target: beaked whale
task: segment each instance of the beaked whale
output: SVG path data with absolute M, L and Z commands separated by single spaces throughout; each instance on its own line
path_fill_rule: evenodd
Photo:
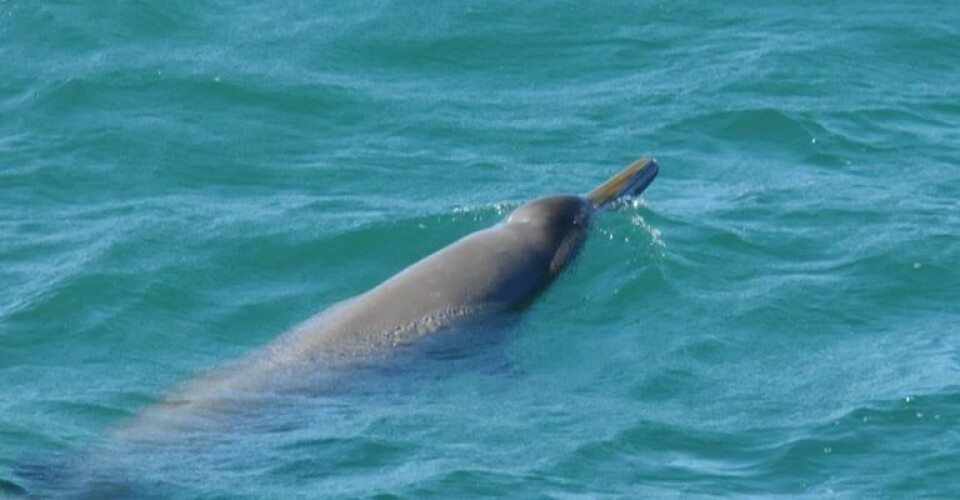
M 660 169 L 654 159 L 641 159 L 585 195 L 558 195 L 537 199 L 516 209 L 497 225 L 466 236 L 409 267 L 370 290 L 329 308 L 251 355 L 189 383 L 109 432 L 106 441 L 73 462 L 22 467 L 20 477 L 33 480 L 49 493 L 79 492 L 84 497 L 138 496 L 136 490 L 142 460 L 168 459 L 176 462 L 212 446 L 223 446 L 224 430 L 229 435 L 241 435 L 241 430 L 276 424 L 270 417 L 276 411 L 281 427 L 286 417 L 281 409 L 286 396 L 294 395 L 293 404 L 304 403 L 308 413 L 315 398 L 297 399 L 303 393 L 323 392 L 322 384 L 333 384 L 332 390 L 358 384 L 373 367 L 375 384 L 382 380 L 375 370 L 398 359 L 400 364 L 424 358 L 399 355 L 445 334 L 461 339 L 478 325 L 498 325 L 492 320 L 524 309 L 574 260 L 584 243 L 596 212 L 623 197 L 639 195 L 653 180 Z M 12 482 L 0 479 L 0 493 L 28 497 L 27 490 Z M 248 413 L 262 418 L 243 419 Z M 297 410 L 291 417 L 297 418 L 304 413 Z M 480 327 L 480 335 L 491 333 Z
M 246 402 L 280 391 L 318 384 L 311 372 L 379 362 L 377 355 L 401 350 L 438 331 L 472 323 L 496 313 L 521 309 L 543 291 L 577 255 L 585 242 L 593 218 L 600 209 L 621 198 L 640 194 L 653 180 L 660 169 L 654 159 L 640 159 L 586 195 L 550 195 L 522 205 L 493 227 L 474 232 L 417 262 L 368 291 L 328 309 L 239 362 L 190 383 L 117 430 L 117 436 L 132 438 L 150 436 L 153 431 L 189 428 L 216 421 L 222 411 L 246 407 Z

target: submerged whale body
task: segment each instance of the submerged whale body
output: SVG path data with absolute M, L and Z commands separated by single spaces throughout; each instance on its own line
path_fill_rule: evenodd
M 27 468 L 19 476 L 53 493 L 80 492 L 89 497 L 137 496 L 133 486 L 142 478 L 142 463 L 169 460 L 179 463 L 185 449 L 190 455 L 224 440 L 212 436 L 239 435 L 260 425 L 284 427 L 316 410 L 317 398 L 295 398 L 302 394 L 333 393 L 371 381 L 379 387 L 388 378 L 377 376 L 424 360 L 415 350 L 445 336 L 487 338 L 504 328 L 496 319 L 509 319 L 538 296 L 579 254 L 597 211 L 624 197 L 640 194 L 653 180 L 660 169 L 654 160 L 639 160 L 586 195 L 556 195 L 537 199 L 519 207 L 498 224 L 466 236 L 419 261 L 370 290 L 334 306 L 238 362 L 189 383 L 111 432 L 106 440 L 86 457 L 65 464 Z M 15 484 L 0 480 L 0 492 L 19 495 L 26 491 Z M 289 415 L 281 408 L 292 400 L 296 407 Z M 259 418 L 244 419 L 248 413 Z

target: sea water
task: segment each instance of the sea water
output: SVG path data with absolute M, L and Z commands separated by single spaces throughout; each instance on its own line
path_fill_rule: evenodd
M 117 495 L 193 498 L 369 497 L 642 497 L 774 495 L 870 497 L 956 496 L 960 491 L 960 9 L 955 2 L 488 2 L 479 3 L 391 2 L 4 1 L 0 5 L 0 473 L 7 491 L 55 492 L 63 463 L 112 461 L 140 480 L 135 490 L 114 489 Z M 642 198 L 601 216 L 578 262 L 473 362 L 453 359 L 424 371 L 416 360 L 372 386 L 331 399 L 307 398 L 285 410 L 283 424 L 235 430 L 205 448 L 166 448 L 125 458 L 107 445 L 111 432 L 187 381 L 238 359 L 327 307 L 363 291 L 463 235 L 495 223 L 526 200 L 557 192 L 584 193 L 641 155 L 658 157 L 662 173 Z

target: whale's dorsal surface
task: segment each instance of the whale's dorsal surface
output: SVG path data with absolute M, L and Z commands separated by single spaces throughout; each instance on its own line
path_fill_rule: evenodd
M 304 371 L 352 365 L 401 348 L 443 328 L 468 323 L 489 313 L 520 308 L 535 298 L 575 258 L 584 243 L 596 211 L 622 197 L 640 194 L 659 172 L 654 160 L 640 160 L 586 195 L 558 195 L 541 198 L 521 206 L 495 226 L 468 235 L 417 262 L 367 292 L 336 305 L 235 364 L 187 385 L 125 427 L 120 433 L 131 435 L 159 426 L 189 426 L 191 413 L 226 410 L 263 392 L 309 380 Z

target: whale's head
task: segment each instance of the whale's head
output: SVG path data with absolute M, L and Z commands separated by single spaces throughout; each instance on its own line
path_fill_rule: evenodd
M 506 224 L 520 228 L 544 250 L 553 254 L 550 261 L 549 272 L 551 276 L 556 275 L 568 264 L 575 259 L 586 238 L 595 210 L 590 201 L 585 197 L 573 195 L 555 195 L 534 200 L 514 210 L 505 220 Z
M 597 212 L 626 197 L 637 196 L 645 190 L 659 173 L 659 167 L 655 160 L 647 158 L 635 162 L 584 196 L 570 195 L 556 195 L 537 199 L 514 210 L 504 221 L 504 225 L 519 231 L 528 242 L 549 261 L 548 277 L 552 278 L 576 258 L 587 238 L 591 223 Z

